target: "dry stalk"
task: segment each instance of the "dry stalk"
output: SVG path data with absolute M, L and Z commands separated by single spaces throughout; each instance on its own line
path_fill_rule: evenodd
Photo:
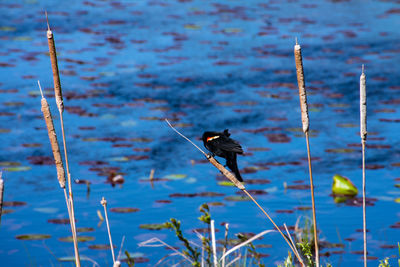
M 75 218 L 71 210 L 71 206 L 70 202 L 67 197 L 66 189 L 65 184 L 65 173 L 60 151 L 52 117 L 50 109 L 46 99 L 43 94 L 39 80 L 38 85 L 42 96 L 41 103 L 41 110 L 43 114 L 47 128 L 49 138 L 51 145 L 56 166 L 57 173 L 57 177 L 61 188 L 64 190 L 64 194 L 67 206 L 70 222 L 72 235 L 73 237 L 75 254 L 76 258 L 76 265 L 80 266 L 79 254 L 78 249 L 76 230 L 75 223 Z
M 77 266 L 80 267 L 80 263 L 78 247 L 75 220 L 74 203 L 73 198 L 71 177 L 69 169 L 69 166 L 65 135 L 63 117 L 63 112 L 64 108 L 62 94 L 60 79 L 59 75 L 55 44 L 54 37 L 49 25 L 47 14 L 45 11 L 46 16 L 47 26 L 47 33 L 46 33 L 48 41 L 49 53 L 51 61 L 53 76 L 55 95 L 56 101 L 60 116 L 62 134 L 66 167 L 68 183 L 69 199 L 70 211 L 72 219 L 73 233 L 76 261 Z
M 285 240 L 295 255 L 296 255 L 295 251 L 290 242 L 290 241 L 283 233 L 273 220 L 268 214 L 258 203 L 246 189 L 242 183 L 236 179 L 235 175 L 233 174 L 229 171 L 213 157 L 211 155 L 207 154 L 189 139 L 173 127 L 170 122 L 166 119 L 165 120 L 170 127 L 178 134 L 189 142 L 199 150 L 209 161 L 211 163 L 227 178 L 238 188 L 242 190 L 256 205 L 266 216 L 271 222 L 277 230 L 282 236 Z M 299 262 L 302 263 L 301 259 L 299 258 Z M 303 263 L 302 266 L 304 266 Z
M 362 180 L 363 202 L 363 241 L 364 249 L 363 247 L 364 253 L 364 267 L 367 267 L 367 245 L 366 224 L 366 188 L 365 165 L 365 147 L 367 136 L 367 124 L 366 119 L 367 121 L 366 108 L 366 77 L 364 73 L 364 65 L 362 65 L 362 73 L 360 77 L 360 132 L 362 148 Z
M 106 209 L 107 203 L 107 202 L 103 196 L 101 202 L 101 204 L 104 208 L 104 210 L 106 222 L 109 238 L 110 243 L 110 247 L 112 255 L 112 257 L 114 265 L 115 265 L 115 258 L 113 245 L 112 240 L 109 224 L 107 212 L 107 207 Z
M 0 171 L 0 224 L 1 222 L 1 218 L 2 210 L 3 202 L 4 186 L 4 180 L 2 178 L 2 171 Z
M 223 248 L 222 255 L 224 255 L 226 251 L 226 247 L 228 242 L 228 238 L 229 224 L 227 223 L 225 223 L 225 240 Z M 225 267 L 225 258 L 223 258 L 221 265 L 223 267 Z
M 217 267 L 218 265 L 217 255 L 216 248 L 215 230 L 215 221 L 213 220 L 212 219 L 210 223 L 211 229 L 211 237 L 212 243 L 213 257 L 214 267 Z
M 294 54 L 296 66 L 297 80 L 298 81 L 299 93 L 301 112 L 301 116 L 303 131 L 305 133 L 307 149 L 308 162 L 310 181 L 310 186 L 312 205 L 313 218 L 314 230 L 315 254 L 315 258 L 316 266 L 319 267 L 319 255 L 318 238 L 316 217 L 316 213 L 314 191 L 314 187 L 312 171 L 311 162 L 310 148 L 309 141 L 309 119 L 308 112 L 307 97 L 305 85 L 305 81 L 303 67 L 302 59 L 301 48 L 296 39 L 296 44 L 294 47 Z

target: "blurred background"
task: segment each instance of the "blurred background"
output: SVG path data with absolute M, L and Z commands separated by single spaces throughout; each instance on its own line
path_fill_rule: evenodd
M 64 120 L 72 179 L 90 182 L 90 193 L 85 184 L 73 184 L 77 224 L 87 241 L 79 243 L 80 254 L 105 267 L 112 264 L 105 223 L 99 223 L 100 199 L 104 196 L 108 202 L 111 231 L 117 255 L 124 235 L 123 253 L 126 249 L 140 266 L 152 266 L 170 252 L 164 248 L 141 248 L 138 244 L 155 236 L 173 246 L 181 245 L 172 231 L 143 229 L 145 224 L 162 223 L 173 217 L 181 221 L 184 235 L 201 244 L 193 230 L 205 227 L 198 219 L 200 205 L 208 202 L 217 226 L 217 239 L 224 239 L 224 222 L 230 223 L 229 238 L 235 238 L 235 233 L 257 233 L 273 227 L 252 203 L 243 198 L 236 188 L 219 185 L 224 180 L 196 149 L 170 129 L 163 120 L 167 117 L 180 131 L 202 147 L 201 136 L 204 131 L 220 131 L 228 129 L 245 150 L 245 156 L 238 156 L 238 165 L 247 186 L 279 225 L 295 226 L 297 219 L 311 216 L 306 144 L 301 129 L 300 111 L 293 50 L 296 36 L 302 48 L 310 117 L 310 140 L 316 196 L 317 218 L 321 240 L 341 246 L 321 249 L 321 263 L 336 266 L 351 266 L 362 263 L 362 211 L 359 196 L 343 203 L 336 203 L 330 193 L 334 173 L 346 176 L 360 189 L 362 182 L 359 128 L 359 77 L 364 63 L 367 80 L 368 137 L 367 142 L 367 213 L 369 263 L 376 266 L 384 257 L 392 257 L 391 264 L 397 263 L 399 234 L 399 166 L 400 78 L 397 64 L 400 59 L 400 7 L 397 1 L 202 1 L 198 0 L 162 1 L 49 1 L 1 1 L 0 32 L 0 165 L 5 183 L 4 202 L 0 233 L 0 261 L 7 266 L 72 266 L 70 262 L 59 262 L 60 258 L 73 256 L 73 244 L 64 238 L 71 235 L 63 193 L 58 184 L 50 145 L 40 106 L 40 94 L 37 84 L 39 79 L 52 110 L 58 136 L 61 141 L 59 117 L 54 98 L 52 74 L 48 51 L 44 10 L 48 12 L 50 25 L 55 38 L 65 106 Z M 256 242 L 267 266 L 283 262 L 289 248 L 276 232 Z M 45 234 L 47 238 L 38 240 L 20 240 L 22 235 Z M 121 184 L 111 184 L 108 179 L 122 174 Z M 162 263 L 167 266 L 180 261 L 179 256 Z M 155 181 L 153 185 L 147 180 L 153 168 Z M 83 266 L 93 266 L 92 261 L 83 261 Z

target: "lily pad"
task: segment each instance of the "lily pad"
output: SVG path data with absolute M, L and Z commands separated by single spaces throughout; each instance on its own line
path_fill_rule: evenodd
M 23 235 L 17 235 L 16 238 L 20 240 L 41 240 L 48 239 L 52 236 L 51 235 L 45 234 L 25 234 Z
M 3 169 L 4 171 L 11 172 L 27 171 L 31 170 L 31 167 L 29 166 L 18 166 L 16 167 L 8 167 Z
M 77 230 L 77 232 L 93 232 L 94 230 L 94 228 L 90 227 L 79 227 L 75 230 Z
M 337 174 L 333 176 L 332 194 L 336 195 L 349 196 L 353 196 L 357 195 L 358 191 L 358 190 L 351 181 L 347 178 Z
M 141 209 L 136 208 L 126 207 L 114 207 L 116 208 L 111 208 L 110 210 L 111 212 L 122 213 L 130 213 L 137 212 Z
M 164 177 L 165 178 L 169 180 L 178 180 L 186 178 L 188 176 L 185 174 L 171 174 Z
M 91 245 L 87 246 L 90 248 L 88 249 L 101 250 L 108 250 L 110 249 L 110 245 L 108 244 L 99 244 L 95 245 Z M 113 245 L 114 248 L 117 246 Z
M 90 236 L 78 236 L 77 238 L 78 242 L 82 242 L 91 241 L 95 240 L 95 238 Z M 64 242 L 73 242 L 73 237 L 71 236 L 67 236 L 69 237 L 62 237 L 58 239 L 59 241 Z
M 167 225 L 166 227 L 165 223 L 161 223 L 157 224 L 158 223 L 154 223 L 150 224 L 142 224 L 138 227 L 142 229 L 153 230 L 158 230 L 167 229 Z
M 228 196 L 224 198 L 224 200 L 229 201 L 237 202 L 242 201 L 249 201 L 250 199 L 249 197 L 239 196 Z
M 217 183 L 219 184 L 217 185 L 224 186 L 235 186 L 232 182 L 228 181 L 221 181 Z

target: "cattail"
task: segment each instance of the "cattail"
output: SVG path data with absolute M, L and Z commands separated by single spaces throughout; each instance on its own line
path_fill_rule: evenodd
M 60 149 L 58 143 L 57 137 L 54 126 L 53 121 L 48 103 L 47 102 L 42 93 L 41 106 L 41 110 L 44 116 L 52 149 L 55 162 L 57 171 L 57 177 L 61 188 L 65 189 L 65 184 L 66 182 L 65 177 L 65 173 L 63 163 L 61 156 Z M 38 80 L 39 87 L 41 91 L 41 89 L 39 81 Z
M 366 118 L 367 120 L 366 111 L 366 77 L 364 73 L 364 64 L 362 67 L 362 73 L 360 77 L 360 133 L 362 140 L 366 140 L 367 134 L 367 125 Z
M 303 131 L 305 134 L 307 146 L 307 151 L 308 161 L 310 180 L 310 186 L 312 205 L 313 219 L 314 237 L 315 253 L 315 257 L 316 267 L 319 267 L 319 252 L 317 230 L 316 213 L 314 191 L 314 187 L 312 171 L 311 162 L 311 158 L 309 142 L 309 121 L 307 100 L 307 96 L 306 92 L 305 83 L 304 73 L 302 59 L 301 48 L 297 41 L 296 37 L 296 43 L 294 47 L 294 53 L 296 68 L 297 79 L 298 83 L 299 93 L 301 112 L 301 116 Z
M 57 106 L 60 112 L 63 112 L 64 108 L 62 94 L 60 79 L 58 67 L 56 51 L 54 39 L 52 31 L 50 29 L 49 22 L 48 24 L 47 11 L 46 13 L 46 17 L 48 29 L 47 32 L 48 45 L 49 49 L 49 54 L 50 56 L 53 75 L 54 86 L 56 101 Z
M 296 39 L 296 44 L 294 48 L 295 61 L 296 65 L 296 70 L 298 83 L 299 91 L 300 102 L 301 112 L 301 116 L 303 128 L 303 132 L 306 133 L 309 129 L 309 120 L 308 113 L 307 98 L 305 86 L 305 83 L 303 67 L 301 51 L 301 46 L 297 43 Z

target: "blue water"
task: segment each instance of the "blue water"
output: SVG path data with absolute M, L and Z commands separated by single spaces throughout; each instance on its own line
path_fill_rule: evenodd
M 54 165 L 33 164 L 31 157 L 53 157 L 41 112 L 37 80 L 41 81 L 51 108 L 60 140 L 59 117 L 52 94 L 53 82 L 47 44 L 44 10 L 48 10 L 50 23 L 56 41 L 65 107 L 64 118 L 72 179 L 82 179 L 92 182 L 88 197 L 85 185 L 73 184 L 77 227 L 93 227 L 93 232 L 78 234 L 94 237 L 94 241 L 79 243 L 80 252 L 102 266 L 110 266 L 112 261 L 109 250 L 94 250 L 88 246 L 108 243 L 105 223 L 98 226 L 97 210 L 102 210 L 101 197 L 106 197 L 109 207 L 129 207 L 141 209 L 135 213 L 109 212 L 111 230 L 117 254 L 123 235 L 125 239 L 123 250 L 149 260 L 141 266 L 151 266 L 171 251 L 160 248 L 140 248 L 138 244 L 155 236 L 174 246 L 181 245 L 170 230 L 152 231 L 139 228 L 141 224 L 166 222 L 171 216 L 181 220 L 184 234 L 195 242 L 200 243 L 192 230 L 204 227 L 197 219 L 199 206 L 206 202 L 222 202 L 223 206 L 210 207 L 219 231 L 216 238 L 223 239 L 223 222 L 230 223 L 230 237 L 239 232 L 256 233 L 273 227 L 251 202 L 228 202 L 224 197 L 236 195 L 237 189 L 217 185 L 218 171 L 209 164 L 198 163 L 205 158 L 197 150 L 172 131 L 162 119 L 168 118 L 186 135 L 202 147 L 199 138 L 204 131 L 230 129 L 233 138 L 239 141 L 247 153 L 237 161 L 245 179 L 269 179 L 269 184 L 250 184 L 245 187 L 268 192 L 256 197 L 278 223 L 293 226 L 299 216 L 311 216 L 297 207 L 312 206 L 308 190 L 285 190 L 283 185 L 309 184 L 305 138 L 300 132 L 301 122 L 293 50 L 296 36 L 302 47 L 311 123 L 311 145 L 318 223 L 321 239 L 346 245 L 343 249 L 323 249 L 332 253 L 320 259 L 322 263 L 330 262 L 335 266 L 362 265 L 362 256 L 353 252 L 362 250 L 362 208 L 335 203 L 330 195 L 333 174 L 348 176 L 361 190 L 361 159 L 359 131 L 359 76 L 364 63 L 367 77 L 368 115 L 367 196 L 376 200 L 367 210 L 369 264 L 378 265 L 381 258 L 399 257 L 397 248 L 384 249 L 381 245 L 396 245 L 399 240 L 399 229 L 391 227 L 399 221 L 398 204 L 394 200 L 400 196 L 396 163 L 400 162 L 398 110 L 400 82 L 397 65 L 400 59 L 399 5 L 390 1 L 194 1 L 70 1 L 62 3 L 43 1 L 2 2 L 0 21 L 0 164 L 5 182 L 4 202 L 21 201 L 27 205 L 2 208 L 11 212 L 2 215 L 0 235 L 0 262 L 5 266 L 29 266 L 72 265 L 58 262 L 57 258 L 74 255 L 72 243 L 58 241 L 70 234 L 69 225 L 48 223 L 48 219 L 67 218 L 65 202 L 57 181 Z M 254 244 L 271 244 L 273 248 L 263 248 L 259 251 L 268 255 L 262 259 L 268 266 L 282 262 L 289 248 L 277 233 L 272 233 Z M 109 172 L 94 171 L 94 167 L 115 167 L 125 178 L 124 184 L 113 187 L 106 182 Z M 148 177 L 151 169 L 155 169 L 155 178 L 162 178 L 174 174 L 185 174 L 184 179 L 151 183 L 140 181 Z M 199 193 L 204 191 L 223 193 L 222 197 L 170 197 L 175 193 Z M 20 241 L 15 236 L 34 233 L 49 234 L 51 238 L 38 241 Z M 7 161 L 26 167 L 25 171 L 10 171 Z M 247 174 L 244 168 L 258 167 L 256 172 Z M 104 161 L 105 165 L 95 166 L 87 162 Z M 172 257 L 166 265 L 179 261 L 180 257 Z M 340 149 L 354 149 L 342 154 Z M 92 266 L 91 262 L 85 261 L 83 266 Z M 171 200 L 163 205 L 158 200 Z M 278 213 L 287 209 L 294 213 Z M 266 151 L 254 151 L 263 147 Z

